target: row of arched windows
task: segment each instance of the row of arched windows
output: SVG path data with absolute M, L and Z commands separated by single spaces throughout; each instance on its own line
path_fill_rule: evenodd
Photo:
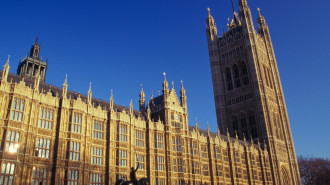
M 243 85 L 247 85 L 249 84 L 248 71 L 246 64 L 243 61 L 239 63 L 239 65 L 234 64 L 232 67 L 232 68 L 227 67 L 225 70 L 226 76 L 226 86 L 228 91 L 229 91 L 233 90 L 234 86 L 237 88 L 241 87 Z

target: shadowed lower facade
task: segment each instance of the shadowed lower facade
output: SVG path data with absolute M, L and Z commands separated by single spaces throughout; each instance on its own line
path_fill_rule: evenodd
M 104 184 L 114 185 L 117 179 L 129 179 L 130 168 L 138 165 L 137 178 L 149 178 L 152 185 L 180 185 L 184 184 L 199 185 L 203 184 L 214 185 L 247 184 L 299 184 L 299 173 L 294 170 L 297 166 L 289 127 L 274 128 L 270 126 L 265 128 L 261 124 L 272 125 L 272 121 L 266 123 L 261 121 L 265 112 L 258 99 L 263 94 L 258 92 L 254 69 L 249 59 L 239 63 L 238 71 L 242 70 L 240 86 L 230 85 L 228 81 L 217 76 L 228 69 L 222 65 L 222 56 L 228 56 L 220 47 L 223 41 L 217 37 L 213 18 L 209 13 L 207 20 L 207 34 L 209 43 L 212 75 L 213 79 L 219 129 L 217 133 L 199 129 L 197 121 L 194 127 L 188 125 L 188 117 L 186 93 L 182 83 L 179 97 L 174 89 L 174 83 L 170 88 L 165 75 L 162 84 L 162 94 L 147 101 L 142 88 L 139 97 L 139 110 L 133 110 L 133 102 L 127 107 L 116 105 L 114 96 L 111 92 L 109 101 L 100 100 L 92 97 L 91 85 L 86 96 L 68 90 L 68 85 L 66 77 L 62 88 L 45 83 L 47 64 L 39 59 L 40 48 L 37 41 L 32 47 L 30 57 L 24 57 L 21 61 L 16 75 L 9 73 L 9 58 L 1 73 L 0 92 L 0 134 L 1 138 L 0 157 L 0 184 L 56 184 L 60 185 L 81 184 L 99 185 Z M 228 40 L 234 39 L 247 32 L 242 16 L 244 15 L 242 4 L 246 1 L 240 1 L 240 19 L 235 13 L 233 20 L 228 26 L 228 37 L 222 36 Z M 245 44 L 234 46 L 237 51 L 247 51 L 250 46 Z M 251 98 L 255 100 L 249 105 L 235 108 L 238 103 L 247 101 Z M 269 134 L 269 128 L 276 130 L 276 136 Z M 284 98 L 281 107 L 286 115 Z M 237 80 L 234 74 L 231 80 Z M 257 34 L 250 30 L 250 35 Z M 274 87 L 281 84 L 279 80 Z M 221 96 L 218 100 L 218 89 Z M 230 94 L 234 91 L 238 94 Z

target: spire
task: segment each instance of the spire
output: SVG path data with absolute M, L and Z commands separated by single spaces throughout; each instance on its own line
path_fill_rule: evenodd
M 143 90 L 143 86 L 141 83 L 141 89 L 139 97 L 140 97 L 139 102 L 140 108 L 139 106 L 140 110 L 141 111 L 145 111 L 145 94 Z
M 261 148 L 260 141 L 258 137 L 258 146 L 260 150 Z
M 264 139 L 264 150 L 267 150 L 267 144 Z
M 208 121 L 207 122 L 207 130 L 209 136 L 210 134 L 210 129 Z
M 90 81 L 90 86 L 89 87 L 87 100 L 89 105 L 91 105 L 92 99 L 92 94 L 91 87 L 91 83 Z
M 265 18 L 261 15 L 260 8 L 257 9 L 258 13 L 258 19 L 257 17 L 258 28 L 258 32 L 259 34 L 264 35 L 266 30 L 268 30 L 268 27 L 266 23 Z
M 246 146 L 246 140 L 245 133 L 243 131 L 243 137 L 244 143 Z
M 197 131 L 198 129 L 198 123 L 197 118 L 196 116 L 196 120 L 195 127 Z
M 131 98 L 130 105 L 130 114 L 132 117 L 133 113 L 133 103 Z
M 219 125 L 217 125 L 218 129 L 218 135 L 219 137 L 221 133 Z
M 251 145 L 253 145 L 254 144 L 253 139 L 251 134 L 250 139 Z
M 210 8 L 207 8 L 208 14 L 207 18 L 206 19 L 206 26 L 207 38 L 209 43 L 216 40 L 217 36 L 217 28 L 214 22 L 214 18 L 212 17 L 210 12 Z
M 8 58 L 5 65 L 4 66 L 2 76 L 2 81 L 8 82 L 7 81 L 8 75 L 10 67 L 9 66 L 10 55 L 8 55 Z
M 65 79 L 65 80 L 63 84 L 63 88 L 62 95 L 63 98 L 67 98 L 67 90 L 68 86 L 67 81 L 67 73 Z
M 163 88 L 163 94 L 167 93 L 168 91 L 168 83 L 166 79 L 166 74 L 164 71 L 163 76 L 164 74 Z
M 113 90 L 111 89 L 110 103 L 110 110 L 113 110 L 113 101 L 114 103 L 113 94 Z
M 235 130 L 235 137 L 237 141 L 238 139 L 238 137 L 237 130 Z
M 183 86 L 183 82 L 181 79 L 181 84 L 180 97 L 181 105 L 182 107 L 186 107 L 187 106 L 186 101 L 186 94 L 185 90 Z
M 230 141 L 230 136 L 228 126 L 227 128 L 227 137 L 229 143 Z
M 147 117 L 150 121 L 151 115 L 150 105 L 148 103 L 147 108 Z

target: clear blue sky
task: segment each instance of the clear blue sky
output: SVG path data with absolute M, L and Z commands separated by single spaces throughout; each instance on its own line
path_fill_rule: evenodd
M 206 8 L 210 7 L 220 34 L 225 27 L 228 17 L 232 17 L 232 10 L 230 0 L 147 0 L 139 1 L 133 0 L 119 1 L 38 1 L 0 1 L 0 66 L 4 65 L 8 54 L 11 54 L 10 72 L 16 73 L 18 62 L 29 50 L 37 35 L 41 44 L 41 55 L 49 60 L 46 82 L 56 86 L 62 86 L 66 74 L 68 74 L 69 89 L 86 95 L 91 81 L 93 96 L 108 101 L 113 88 L 115 103 L 127 106 L 132 98 L 136 109 L 138 109 L 138 94 L 142 83 L 148 100 L 153 90 L 156 96 L 162 87 L 163 75 L 166 71 L 168 81 L 174 81 L 177 94 L 179 91 L 181 78 L 187 93 L 189 124 L 194 125 L 197 116 L 201 128 L 206 129 L 207 120 L 212 130 L 216 132 L 216 120 L 205 28 Z M 269 26 L 279 68 L 297 155 L 321 157 L 330 157 L 330 119 L 326 116 L 330 115 L 330 20 L 330 0 L 317 0 L 313 1 L 301 0 L 288 1 L 284 0 L 272 1 L 248 0 L 255 22 L 257 17 L 257 7 L 259 7 Z M 236 0 L 234 8 L 238 9 Z

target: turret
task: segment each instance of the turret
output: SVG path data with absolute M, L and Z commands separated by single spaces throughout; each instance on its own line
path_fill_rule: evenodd
M 258 24 L 258 33 L 263 36 L 267 35 L 269 32 L 269 30 L 264 17 L 261 15 L 260 10 L 258 7 L 257 11 L 258 9 L 258 16 L 257 20 Z
M 255 32 L 252 18 L 250 8 L 248 7 L 247 0 L 239 0 L 239 14 L 243 27 L 248 29 L 248 32 L 254 33 Z
M 63 84 L 62 97 L 66 99 L 67 97 L 67 90 L 68 86 L 67 81 L 67 76 L 66 74 L 65 81 Z
M 134 109 L 133 108 L 133 103 L 131 98 L 130 105 L 130 114 L 132 117 Z
M 10 55 L 8 55 L 8 58 L 6 64 L 4 66 L 2 74 L 2 81 L 8 82 L 7 81 L 9 70 L 10 66 L 9 68 L 9 63 Z
M 141 111 L 145 111 L 145 94 L 143 90 L 142 83 L 141 86 L 141 90 L 139 96 L 139 110 Z
M 109 104 L 110 111 L 113 110 L 113 101 L 114 103 L 113 95 L 113 91 L 111 88 L 111 94 Z
M 92 101 L 92 96 L 91 85 L 91 81 L 90 83 L 90 87 L 89 87 L 87 101 L 90 106 Z
M 185 90 L 183 86 L 183 82 L 181 79 L 181 84 L 180 97 L 181 105 L 182 107 L 186 107 L 187 105 L 186 98 L 186 94 Z
M 210 12 L 210 8 L 207 8 L 208 13 L 208 17 L 206 19 L 206 26 L 207 38 L 209 43 L 215 41 L 217 38 L 217 28 L 214 22 L 214 18 L 211 16 Z
M 164 101 L 165 103 L 167 101 L 167 97 L 169 93 L 168 84 L 167 80 L 166 79 L 166 74 L 164 71 L 163 76 L 164 74 L 164 80 L 162 86 L 163 86 L 162 93 L 163 91 Z

